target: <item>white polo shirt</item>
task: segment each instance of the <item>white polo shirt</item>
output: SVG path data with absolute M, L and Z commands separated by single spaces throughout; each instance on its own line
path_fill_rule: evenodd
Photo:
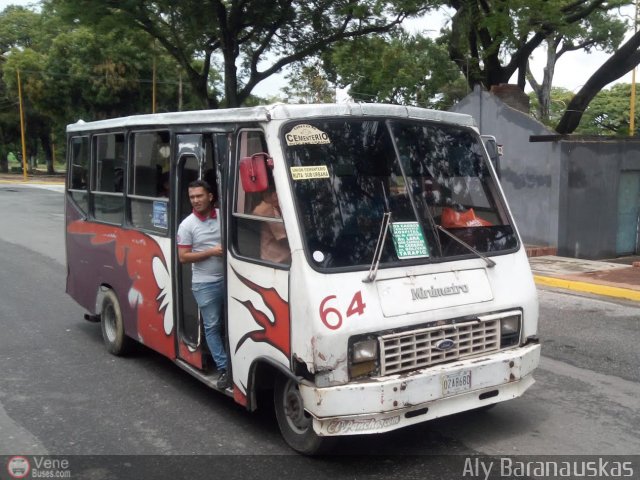
M 178 248 L 187 248 L 194 252 L 203 251 L 221 243 L 221 239 L 219 219 L 219 212 L 213 208 L 208 218 L 200 215 L 194 211 L 179 224 L 177 235 L 177 242 Z M 213 282 L 221 280 L 223 273 L 223 261 L 222 257 L 213 256 L 201 261 L 192 263 L 192 283 L 196 283 Z

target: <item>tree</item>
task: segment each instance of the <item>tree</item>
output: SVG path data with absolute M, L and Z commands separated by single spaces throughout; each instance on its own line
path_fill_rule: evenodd
M 85 27 L 77 27 L 59 33 L 52 41 L 42 61 L 41 88 L 32 90 L 30 95 L 41 111 L 45 112 L 58 122 L 73 121 L 81 118 L 95 120 L 135 114 L 152 112 L 152 90 L 153 66 L 155 61 L 157 73 L 156 111 L 176 110 L 178 103 L 179 70 L 173 60 L 166 55 L 154 53 L 153 44 L 146 36 L 142 37 L 138 32 L 115 30 L 102 35 Z
M 465 72 L 470 88 L 479 83 L 488 89 L 492 86 L 507 82 L 518 71 L 518 85 L 524 90 L 526 79 L 526 68 L 529 56 L 548 37 L 564 30 L 569 26 L 578 24 L 597 12 L 607 12 L 622 5 L 630 4 L 630 0 L 558 0 L 551 2 L 544 0 L 497 0 L 490 3 L 485 0 L 449 0 L 442 3 L 455 10 L 451 23 L 449 35 L 449 54 L 451 59 L 457 63 L 461 71 Z
M 599 49 L 609 53 L 613 53 L 622 40 L 627 26 L 625 22 L 618 18 L 612 17 L 605 12 L 597 10 L 588 17 L 577 23 L 568 25 L 545 39 L 547 60 L 543 72 L 543 78 L 541 83 L 537 82 L 528 65 L 527 70 L 527 78 L 538 99 L 538 118 L 545 122 L 549 119 L 550 110 L 551 88 L 556 64 L 562 55 L 568 52 L 582 50 L 589 52 L 594 49 Z
M 407 0 L 318 0 L 311 2 L 304 0 L 212 0 L 206 3 L 196 0 L 185 0 L 178 2 L 171 0 L 129 0 L 125 2 L 117 0 L 48 0 L 52 5 L 68 19 L 108 30 L 115 25 L 126 25 L 141 29 L 157 41 L 178 63 L 186 73 L 194 91 L 205 107 L 216 108 L 222 105 L 230 107 L 240 106 L 246 101 L 257 84 L 285 67 L 322 52 L 338 41 L 387 31 L 410 15 L 416 15 L 426 10 L 430 3 Z M 212 72 L 215 68 L 222 72 L 222 85 L 212 81 Z M 194 58 L 202 59 L 194 66 Z
M 3 80 L 0 93 L 5 92 L 7 105 L 17 99 L 16 71 L 20 69 L 27 124 L 27 141 L 30 158 L 41 151 L 46 160 L 49 172 L 53 171 L 52 158 L 52 137 L 63 140 L 65 125 L 81 119 L 92 120 L 152 112 L 152 81 L 154 64 L 156 68 L 156 111 L 173 111 L 182 108 L 192 109 L 199 105 L 187 83 L 180 89 L 181 70 L 173 59 L 161 49 L 155 48 L 153 40 L 140 30 L 117 26 L 107 32 L 101 32 L 81 26 L 64 22 L 45 4 L 41 14 L 21 8 L 11 7 L 0 13 L 0 45 L 9 50 L 1 64 Z M 17 118 L 17 106 L 11 105 L 12 113 L 0 113 L 0 128 L 5 144 L 15 149 L 14 141 L 19 145 L 19 135 L 10 139 L 6 135 L 14 135 Z M 63 155 L 63 147 L 57 150 Z M 22 33 L 27 28 L 29 35 Z
M 442 3 L 454 9 L 449 33 L 449 55 L 464 73 L 470 85 L 480 84 L 489 90 L 491 86 L 507 82 L 517 71 L 519 87 L 524 90 L 529 55 L 546 39 L 553 39 L 559 34 L 569 34 L 573 28 L 593 19 L 594 25 L 603 19 L 608 11 L 634 2 L 627 0 L 559 0 L 552 2 L 545 0 L 497 0 L 490 3 L 485 0 L 449 0 Z M 611 82 L 619 78 L 640 62 L 640 52 L 634 36 L 610 57 L 606 64 L 593 75 L 572 101 L 555 129 L 560 133 L 570 133 L 578 126 L 581 114 L 598 91 Z
M 539 98 L 534 91 L 529 94 L 531 108 L 533 112 L 533 116 L 552 129 L 557 124 L 564 113 L 574 94 L 571 90 L 561 87 L 552 87 L 550 90 L 549 113 L 546 119 L 540 117 Z
M 344 87 L 350 85 L 350 96 L 357 100 L 367 102 L 375 101 L 389 103 L 416 105 L 433 108 L 445 108 L 453 104 L 455 99 L 451 96 L 445 97 L 441 94 L 444 88 L 450 86 L 461 76 L 456 65 L 448 59 L 446 48 L 429 38 L 400 31 L 391 33 L 384 37 L 379 36 L 359 38 L 339 43 L 323 57 L 325 67 L 333 81 Z M 466 94 L 466 87 L 458 99 Z
M 40 146 L 43 150 L 48 171 L 53 172 L 52 152 L 50 138 L 51 129 L 49 121 L 34 108 L 27 94 L 33 84 L 25 73 L 41 69 L 41 56 L 31 49 L 38 44 L 42 30 L 42 19 L 40 15 L 23 7 L 9 6 L 0 15 L 0 47 L 4 53 L 2 57 L 2 75 L 4 82 L 2 86 L 2 90 L 8 110 L 0 118 L 0 127 L 2 131 L 3 145 L 9 147 L 4 151 L 0 151 L 3 161 L 2 170 L 7 172 L 8 166 L 4 160 L 10 150 L 21 151 L 20 144 L 20 124 L 18 103 L 17 70 L 20 69 L 22 73 L 23 100 L 26 128 L 29 134 L 26 138 L 26 149 L 28 158 L 35 158 Z
M 306 65 L 304 64 L 298 65 L 288 77 L 289 82 L 288 86 L 282 89 L 283 93 L 288 97 L 288 101 L 294 103 L 332 103 L 335 99 L 335 91 L 331 87 L 319 63 Z
M 575 131 L 576 133 L 592 135 L 606 135 L 627 136 L 629 133 L 630 96 L 631 90 L 631 84 L 616 84 L 609 88 L 601 90 L 590 103 L 588 107 L 585 111 L 579 126 Z M 636 98 L 635 112 L 636 122 L 640 121 L 640 99 Z
M 640 32 L 637 32 L 614 53 L 587 81 L 570 102 L 565 113 L 556 127 L 556 131 L 561 134 L 571 133 L 577 128 L 584 112 L 590 102 L 605 86 L 621 77 L 630 71 L 640 63 Z

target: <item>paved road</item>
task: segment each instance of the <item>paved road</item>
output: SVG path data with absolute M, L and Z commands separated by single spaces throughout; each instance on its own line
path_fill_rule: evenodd
M 315 461 L 292 455 L 281 439 L 271 412 L 252 414 L 197 382 L 163 357 L 143 348 L 133 357 L 122 359 L 108 355 L 102 346 L 99 326 L 82 321 L 83 312 L 64 292 L 65 280 L 61 192 L 0 184 L 0 272 L 0 316 L 3 332 L 0 336 L 0 455 L 30 454 L 79 455 L 97 454 L 108 455 L 244 455 L 164 460 L 182 469 L 185 462 L 200 472 L 208 471 L 213 460 L 222 472 L 248 468 L 266 479 L 329 476 L 354 478 L 366 473 L 373 478 L 445 478 L 460 477 L 460 462 L 466 455 L 629 454 L 640 452 L 639 380 L 640 308 L 634 304 L 617 303 L 540 290 L 543 357 L 533 388 L 523 397 L 486 412 L 457 415 L 383 435 L 345 438 L 339 444 L 336 452 L 353 455 L 380 455 L 374 459 L 349 456 Z M 83 478 L 126 478 L 116 467 L 103 466 L 94 477 L 89 464 Z M 127 457 L 116 457 L 120 469 L 126 469 Z M 454 460 L 431 455 L 460 454 Z M 7 474 L 0 464 L 0 479 Z M 139 463 L 149 458 L 136 457 Z

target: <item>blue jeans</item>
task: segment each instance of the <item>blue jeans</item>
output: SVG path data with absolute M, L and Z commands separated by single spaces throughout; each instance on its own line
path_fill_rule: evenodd
M 224 285 L 222 280 L 216 282 L 196 283 L 192 283 L 192 291 L 201 313 L 203 320 L 206 341 L 215 362 L 218 370 L 227 370 L 227 357 L 221 335 L 221 325 L 222 309 L 224 298 Z

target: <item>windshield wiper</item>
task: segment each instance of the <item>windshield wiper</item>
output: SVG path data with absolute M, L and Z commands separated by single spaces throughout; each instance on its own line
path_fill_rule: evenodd
M 441 231 L 461 245 L 467 249 L 486 262 L 488 268 L 493 268 L 497 264 L 492 260 L 487 257 L 455 235 L 440 225 L 436 225 L 436 228 Z
M 367 276 L 362 281 L 365 283 L 369 283 L 374 281 L 376 277 L 388 230 L 390 225 L 391 215 L 390 207 L 384 184 L 381 179 L 380 184 L 384 201 L 384 211 L 379 236 L 376 245 L 372 262 Z
M 374 254 L 373 260 L 367 276 L 362 281 L 365 283 L 370 283 L 374 281 L 376 277 L 387 233 L 390 225 L 391 213 L 387 211 L 384 212 L 380 231 Z

